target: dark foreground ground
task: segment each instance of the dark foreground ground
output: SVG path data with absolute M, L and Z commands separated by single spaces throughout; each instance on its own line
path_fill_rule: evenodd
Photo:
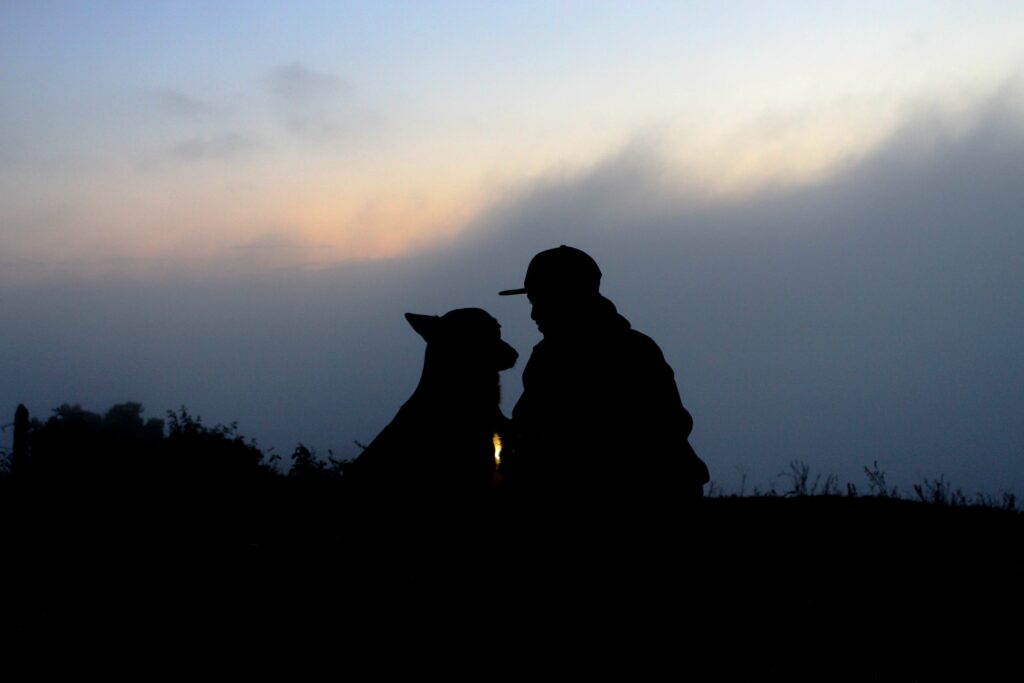
M 815 677 L 824 680 L 932 680 L 959 669 L 975 676 L 1011 661 L 1019 670 L 1024 599 L 1024 515 L 996 509 L 940 506 L 886 498 L 803 497 L 715 498 L 666 514 L 555 511 L 501 501 L 440 519 L 411 514 L 384 524 L 345 509 L 325 491 L 295 490 L 277 496 L 225 500 L 214 492 L 179 501 L 64 491 L 5 491 L 0 551 L 3 643 L 58 647 L 71 641 L 116 649 L 160 645 L 181 651 L 200 641 L 219 647 L 273 647 L 286 640 L 325 639 L 350 657 L 365 643 L 385 644 L 394 654 L 421 647 L 450 665 L 480 651 L 501 668 L 527 667 L 541 660 L 546 673 L 629 672 L 631 677 L 683 678 L 697 670 L 711 680 Z

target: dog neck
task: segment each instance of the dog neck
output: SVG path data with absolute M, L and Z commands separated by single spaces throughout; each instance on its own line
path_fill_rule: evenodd
M 462 411 L 470 413 L 492 413 L 500 402 L 500 377 L 497 371 L 482 372 L 469 369 L 458 363 L 433 363 L 428 355 L 419 383 L 413 395 L 412 400 L 435 406 L 440 409 L 456 406 Z

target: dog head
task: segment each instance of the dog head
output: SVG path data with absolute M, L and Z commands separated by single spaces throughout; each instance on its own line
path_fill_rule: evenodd
M 501 339 L 500 326 L 497 320 L 481 309 L 476 308 L 455 309 L 442 316 L 436 316 L 406 313 L 405 317 L 411 325 L 427 342 L 428 366 L 432 363 L 450 373 L 460 368 L 467 372 L 480 373 L 496 373 L 514 366 L 519 354 L 508 344 Z

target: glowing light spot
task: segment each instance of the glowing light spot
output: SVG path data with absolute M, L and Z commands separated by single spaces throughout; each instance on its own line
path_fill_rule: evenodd
M 494 448 L 494 458 L 496 467 L 500 466 L 501 462 L 501 458 L 502 444 L 500 436 L 496 433 L 495 433 L 492 440 Z

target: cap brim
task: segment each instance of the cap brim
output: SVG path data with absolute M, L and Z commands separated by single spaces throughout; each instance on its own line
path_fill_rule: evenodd
M 527 294 L 527 288 L 520 288 L 518 289 L 512 289 L 500 291 L 498 294 L 501 296 L 516 295 Z

